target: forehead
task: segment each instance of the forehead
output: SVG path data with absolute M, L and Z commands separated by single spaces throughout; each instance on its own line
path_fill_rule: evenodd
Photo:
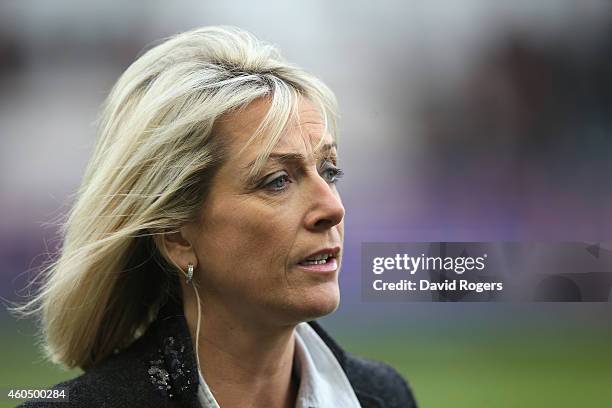
M 278 152 L 299 152 L 305 155 L 314 154 L 313 149 L 318 145 L 334 144 L 333 136 L 326 130 L 323 117 L 316 105 L 304 98 L 300 98 L 297 105 L 296 115 L 291 117 L 283 130 L 279 139 L 271 151 Z M 242 150 L 256 131 L 267 113 L 270 106 L 269 100 L 261 98 L 241 109 L 225 116 L 218 122 L 218 130 L 228 138 L 229 160 L 249 161 L 262 152 L 268 142 L 265 136 L 255 140 L 238 156 L 238 152 Z

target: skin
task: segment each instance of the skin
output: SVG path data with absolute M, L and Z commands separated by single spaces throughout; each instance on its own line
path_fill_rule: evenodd
M 298 119 L 287 126 L 281 139 L 271 152 L 304 156 L 299 160 L 281 161 L 270 158 L 257 180 L 248 181 L 248 166 L 260 153 L 263 145 L 257 141 L 238 154 L 263 118 L 269 106 L 268 100 L 258 99 L 242 110 L 226 115 L 215 128 L 229 142 L 227 159 L 213 179 L 210 192 L 202 206 L 199 221 L 183 226 L 179 233 L 165 235 L 164 242 L 169 257 L 185 271 L 189 262 L 195 265 L 194 286 L 188 286 L 181 278 L 185 315 L 194 340 L 196 335 L 198 305 L 194 291 L 195 286 L 201 301 L 201 323 L 198 355 L 202 372 L 220 407 L 294 407 L 298 385 L 292 374 L 294 347 L 294 329 L 297 324 L 333 312 L 339 304 L 338 276 L 342 254 L 344 209 L 335 184 L 335 147 L 313 151 L 322 136 L 327 146 L 333 144 L 332 136 L 325 132 L 323 120 L 318 110 L 306 98 L 299 101 Z M 337 257 L 338 269 L 330 273 L 316 273 L 300 267 L 297 263 L 319 249 L 340 247 Z

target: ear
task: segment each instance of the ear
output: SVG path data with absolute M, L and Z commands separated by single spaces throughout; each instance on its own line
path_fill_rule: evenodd
M 156 240 L 159 249 L 168 262 L 183 271 L 187 269 L 187 264 L 193 264 L 197 269 L 197 258 L 194 246 L 192 245 L 193 240 L 189 239 L 190 235 L 190 231 L 187 227 L 183 227 L 178 231 L 165 233 L 158 236 Z

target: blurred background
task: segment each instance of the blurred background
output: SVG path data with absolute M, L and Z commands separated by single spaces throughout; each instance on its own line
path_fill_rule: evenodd
M 23 289 L 41 263 L 58 251 L 58 221 L 69 208 L 95 141 L 95 120 L 102 101 L 119 75 L 149 44 L 163 37 L 201 25 L 226 24 L 242 27 L 279 46 L 285 57 L 321 77 L 337 94 L 341 109 L 340 156 L 346 175 L 340 186 L 347 213 L 341 308 L 322 323 L 349 351 L 391 363 L 409 380 L 421 407 L 612 407 L 612 303 L 528 303 L 524 304 L 408 303 L 370 303 L 360 300 L 360 246 L 362 242 L 456 241 L 610 242 L 612 228 L 612 2 L 601 0 L 554 0 L 493 2 L 488 0 L 386 1 L 276 1 L 242 2 L 160 1 L 100 2 L 4 0 L 0 1 L 0 295 L 5 300 L 22 301 L 27 294 Z M 15 321 L 3 307 L 0 313 L 0 387 L 44 387 L 79 374 L 46 364 L 37 348 L 34 322 Z

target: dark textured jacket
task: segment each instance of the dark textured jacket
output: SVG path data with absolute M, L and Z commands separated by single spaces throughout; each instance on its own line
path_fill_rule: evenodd
M 71 380 L 58 384 L 53 388 L 62 387 L 68 389 L 69 403 L 28 401 L 22 407 L 83 407 L 134 408 L 171 407 L 200 408 L 197 392 L 199 378 L 190 335 L 182 310 L 169 302 L 160 312 L 159 316 L 142 337 L 125 350 L 110 357 L 96 367 Z M 330 336 L 315 322 L 308 322 L 334 354 L 352 386 L 362 406 L 366 408 L 404 408 L 417 407 L 412 393 L 405 381 L 394 369 L 385 364 L 356 357 L 342 350 Z

